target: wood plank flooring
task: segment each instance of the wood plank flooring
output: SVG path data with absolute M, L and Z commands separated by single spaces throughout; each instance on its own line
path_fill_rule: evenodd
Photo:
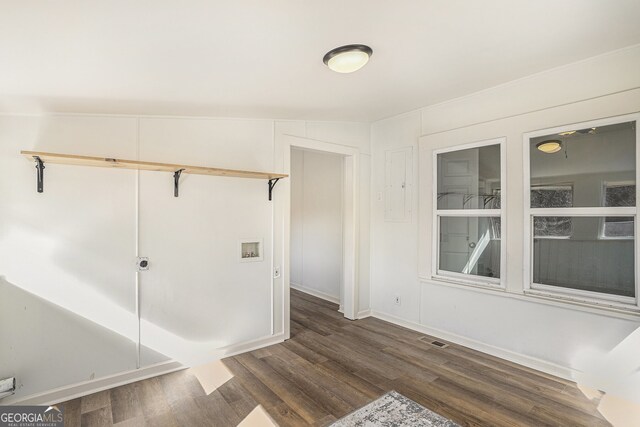
M 66 426 L 235 426 L 260 404 L 280 426 L 325 426 L 377 398 L 388 391 L 395 390 L 464 426 L 607 426 L 611 425 L 596 411 L 601 395 L 591 400 L 584 396 L 574 383 L 454 344 L 440 349 L 424 341 L 424 335 L 374 318 L 352 321 L 343 318 L 336 305 L 300 292 L 291 290 L 291 341 L 222 360 L 234 377 L 207 396 L 196 377 L 186 370 L 134 383 L 63 403 Z

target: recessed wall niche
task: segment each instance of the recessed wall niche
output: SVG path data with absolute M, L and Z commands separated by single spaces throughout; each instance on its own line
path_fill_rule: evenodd
M 240 256 L 240 262 L 255 262 L 263 260 L 263 239 L 241 239 L 239 244 Z

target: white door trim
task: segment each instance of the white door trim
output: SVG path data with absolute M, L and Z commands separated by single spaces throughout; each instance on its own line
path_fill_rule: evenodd
M 336 154 L 344 156 L 343 227 L 343 280 L 344 290 L 342 304 L 345 318 L 357 319 L 358 309 L 358 277 L 359 241 L 359 173 L 360 153 L 357 148 L 301 137 L 284 134 L 283 139 L 284 161 L 284 173 L 290 174 L 291 168 L 291 147 L 314 151 Z M 286 179 L 282 193 L 284 197 L 284 257 L 283 261 L 284 311 L 284 327 L 285 335 L 288 339 L 290 335 L 290 307 L 289 292 L 290 270 L 290 229 L 291 189 L 290 180 Z

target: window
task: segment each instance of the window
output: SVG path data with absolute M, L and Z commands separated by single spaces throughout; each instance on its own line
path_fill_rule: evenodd
M 434 195 L 434 229 L 433 268 L 433 278 L 467 284 L 497 287 L 503 287 L 501 279 L 504 275 L 504 254 L 501 246 L 501 238 L 504 232 L 503 226 L 504 186 L 504 162 L 502 158 L 504 138 L 503 138 L 434 152 L 434 175 L 437 191 Z
M 635 229 L 636 219 L 636 146 L 638 135 L 635 117 L 625 117 L 525 134 L 525 152 L 528 177 L 526 177 L 525 235 L 528 243 L 525 265 L 528 278 L 525 288 L 527 292 L 597 304 L 637 306 L 636 253 Z

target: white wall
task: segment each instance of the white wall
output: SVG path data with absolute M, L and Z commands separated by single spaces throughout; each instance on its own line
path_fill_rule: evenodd
M 291 201 L 290 208 L 291 212 L 290 221 L 290 282 L 300 285 L 303 281 L 303 258 L 304 212 L 304 151 L 295 149 L 291 149 L 291 156 L 290 182 L 291 188 Z
M 187 364 L 201 363 L 231 351 L 283 338 L 285 289 L 281 278 L 271 279 L 274 265 L 283 267 L 282 182 L 275 187 L 273 203 L 268 201 L 267 181 L 190 175 L 181 176 L 179 198 L 173 198 L 173 174 L 46 164 L 44 194 L 36 194 L 34 163 L 19 156 L 19 150 L 33 150 L 281 172 L 284 153 L 278 143 L 282 129 L 292 126 L 329 142 L 356 147 L 369 153 L 369 129 L 367 123 L 281 122 L 270 120 L 101 116 L 73 115 L 32 116 L 0 115 L 0 315 L 0 377 L 17 376 L 20 387 L 17 394 L 3 404 L 58 387 L 137 369 L 137 334 L 135 253 L 151 258 L 150 270 L 139 274 L 141 368 L 173 358 Z M 254 237 L 264 241 L 264 262 L 239 263 L 239 240 Z M 359 258 L 368 266 L 368 246 Z M 361 286 L 368 303 L 368 284 Z M 368 175 L 363 178 L 368 193 Z
M 0 300 L 0 338 L 0 377 L 16 376 L 20 387 L 17 397 L 65 385 L 136 368 L 137 319 L 135 315 L 135 277 L 132 266 L 135 258 L 135 193 L 136 177 L 133 171 L 114 171 L 95 168 L 45 166 L 44 194 L 36 193 L 34 164 L 19 156 L 19 150 L 44 150 L 129 158 L 135 158 L 137 120 L 130 118 L 62 117 L 0 117 L 0 191 L 2 207 L 0 211 Z
M 618 314 L 600 309 L 589 309 L 566 303 L 545 301 L 523 295 L 523 217 L 522 134 L 534 130 L 640 111 L 640 47 L 635 47 L 560 68 L 452 101 L 377 122 L 372 125 L 372 193 L 378 195 L 384 191 L 384 154 L 386 150 L 410 146 L 421 154 L 414 161 L 415 170 L 420 169 L 420 186 L 414 186 L 413 198 L 420 201 L 420 215 L 413 215 L 409 223 L 384 222 L 384 201 L 376 199 L 372 202 L 372 310 L 378 315 L 527 364 L 568 376 L 610 392 L 637 399 L 640 395 L 640 377 L 637 373 L 640 363 L 634 355 L 640 354 L 640 317 L 632 314 Z M 480 290 L 469 287 L 450 285 L 431 280 L 432 205 L 432 154 L 435 149 L 503 136 L 507 138 L 507 212 L 506 216 L 507 292 Z M 401 306 L 393 303 L 396 295 L 401 297 Z
M 342 232 L 343 172 L 343 156 L 304 150 L 293 149 L 291 155 L 291 232 L 290 236 L 291 270 L 291 286 L 298 288 L 334 302 L 340 303 L 342 275 L 343 238 Z
M 172 175 L 143 171 L 140 175 L 139 239 L 140 255 L 149 257 L 153 268 L 140 275 L 141 327 L 141 342 L 171 357 L 192 365 L 206 361 L 221 347 L 271 335 L 271 312 L 272 230 L 272 203 L 268 201 L 267 183 L 261 180 L 219 178 L 197 175 L 184 175 L 180 182 L 180 198 L 173 197 Z M 146 118 L 140 120 L 139 141 L 139 155 L 142 160 L 188 164 L 216 165 L 223 168 L 268 171 L 273 169 L 273 123 L 267 120 L 197 120 Z M 240 263 L 239 241 L 246 238 L 263 241 L 263 262 Z M 145 366 L 148 362 L 144 357 L 140 362 Z
M 418 273 L 418 210 L 413 208 L 409 221 L 405 222 L 385 221 L 385 173 L 386 151 L 406 147 L 413 147 L 413 182 L 418 183 L 418 164 L 417 160 L 420 117 L 419 112 L 415 112 L 377 123 L 372 124 L 372 190 L 374 194 L 371 212 L 371 293 L 372 309 L 398 316 L 411 321 L 419 321 L 420 295 L 416 292 L 419 288 Z M 410 194 L 412 207 L 418 205 L 418 186 L 414 185 Z M 401 304 L 397 305 L 394 301 L 395 297 L 400 297 Z

